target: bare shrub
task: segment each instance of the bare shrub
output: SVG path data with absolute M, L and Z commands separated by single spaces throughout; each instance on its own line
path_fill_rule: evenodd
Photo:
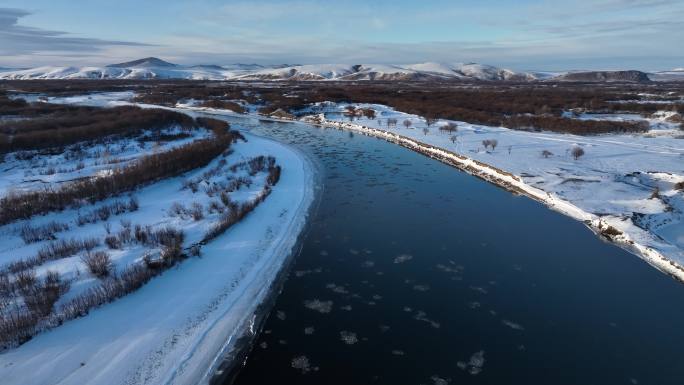
M 129 221 L 128 226 L 123 226 L 116 235 L 116 236 L 118 240 L 121 245 L 131 243 L 133 239 L 132 230 L 130 226 L 130 222 Z
M 370 108 L 363 108 L 359 110 L 363 116 L 369 119 L 375 119 L 376 115 L 376 111 Z
M 249 172 L 250 176 L 254 176 L 255 175 L 266 167 L 266 158 L 263 156 L 258 156 L 249 160 L 248 164 L 249 166 Z
M 550 158 L 548 157 L 553 156 L 553 153 L 547 150 L 543 150 L 542 153 L 541 153 L 544 158 Z
M 60 275 L 54 271 L 48 271 L 42 283 L 37 283 L 30 292 L 24 293 L 24 303 L 29 310 L 41 317 L 45 317 L 51 313 L 54 305 L 61 295 L 68 290 L 69 284 L 65 282 L 62 282 Z
M 277 184 L 280 179 L 282 170 L 280 166 L 269 167 L 269 173 L 266 181 L 268 186 L 273 186 Z
M 74 239 L 64 239 L 52 242 L 46 245 L 39 250 L 37 255 L 39 260 L 42 262 L 59 259 L 71 256 L 83 250 L 89 251 L 99 245 L 99 241 L 93 237 L 80 240 Z
M 141 244 L 146 245 L 150 242 L 151 229 L 150 225 L 143 227 L 137 223 L 134 228 L 134 236 L 137 242 Z
M 203 107 L 219 109 L 225 109 L 230 110 L 234 112 L 240 113 L 244 113 L 247 111 L 239 104 L 231 101 L 212 99 L 213 100 L 208 100 L 201 103 L 200 106 Z
M 185 207 L 179 202 L 175 202 L 169 207 L 169 212 L 171 216 L 183 217 L 187 211 Z
M 581 147 L 576 146 L 571 149 L 571 154 L 575 160 L 577 160 L 586 153 L 585 152 Z
M 650 196 L 649 199 L 660 199 L 660 189 L 657 187 L 655 187 Z
M 52 221 L 43 225 L 35 226 L 31 226 L 31 224 L 27 223 L 20 228 L 20 235 L 24 242 L 28 244 L 46 240 L 55 240 L 55 233 L 68 230 L 69 226 L 65 223 L 61 223 L 54 221 Z
M 209 205 L 208 209 L 209 213 L 222 213 L 225 211 L 225 207 L 219 202 L 214 200 L 212 200 Z
M 192 218 L 196 221 L 202 220 L 204 217 L 204 209 L 203 205 L 197 202 L 193 202 L 189 211 L 190 214 Z
M 28 269 L 17 272 L 15 275 L 15 281 L 18 288 L 22 292 L 28 292 L 32 290 L 35 286 L 37 282 L 36 274 L 35 270 L 31 269 Z
M 138 210 L 139 208 L 139 203 L 138 199 L 134 196 L 131 196 L 129 199 L 127 208 L 128 212 L 133 212 Z
M 113 235 L 109 235 L 104 238 L 104 241 L 108 248 L 113 249 L 121 249 L 122 245 L 117 236 Z
M 128 212 L 133 212 L 138 210 L 139 206 L 137 198 L 131 196 L 128 201 L 128 202 L 120 200 L 114 201 L 113 203 L 99 207 L 89 212 L 79 213 L 76 221 L 79 226 L 82 226 L 89 223 L 95 223 L 108 220 L 113 215 L 119 215 Z
M 90 273 L 99 278 L 104 278 L 110 275 L 113 267 L 113 264 L 110 257 L 108 253 L 104 251 L 98 251 L 94 252 L 89 252 L 82 256 L 81 259 L 88 269 Z

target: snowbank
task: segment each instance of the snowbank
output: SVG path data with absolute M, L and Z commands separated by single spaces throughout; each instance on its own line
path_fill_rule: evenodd
M 140 383 L 164 384 L 207 383 L 217 357 L 235 347 L 236 338 L 248 328 L 258 306 L 270 291 L 272 283 L 291 253 L 304 226 L 308 210 L 314 198 L 313 167 L 307 158 L 298 151 L 267 139 L 245 133 L 249 142 L 236 145 L 232 157 L 246 159 L 265 154 L 274 156 L 283 168 L 281 179 L 267 199 L 242 221 L 203 247 L 201 257 L 189 259 L 152 280 L 137 291 L 91 312 L 86 316 L 66 323 L 50 331 L 38 335 L 19 347 L 0 354 L 0 376 L 2 384 L 85 384 Z M 166 189 L 160 200 L 173 200 L 177 191 L 162 184 L 151 189 Z M 146 199 L 141 192 L 141 203 Z

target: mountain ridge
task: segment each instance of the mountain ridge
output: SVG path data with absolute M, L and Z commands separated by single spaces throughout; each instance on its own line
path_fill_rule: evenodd
M 0 69 L 0 80 L 61 79 L 175 79 L 202 80 L 289 81 L 443 81 L 451 80 L 480 81 L 520 81 L 613 82 L 647 82 L 655 80 L 684 80 L 684 72 L 679 68 L 667 71 L 649 73 L 633 70 L 616 71 L 520 72 L 485 64 L 473 63 L 456 63 L 428 62 L 412 64 L 353 64 L 265 65 L 240 63 L 225 65 L 208 64 L 188 65 L 175 64 L 156 57 L 148 57 L 130 61 L 102 66 L 72 66 L 60 67 L 46 66 L 27 69 Z

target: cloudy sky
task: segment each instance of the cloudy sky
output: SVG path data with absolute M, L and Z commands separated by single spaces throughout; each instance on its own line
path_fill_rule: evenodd
M 100 65 L 147 56 L 156 56 L 182 64 L 275 63 L 402 63 L 432 61 L 447 62 L 473 61 L 525 70 L 599 69 L 621 68 L 654 70 L 684 67 L 684 0 L 418 0 L 345 0 L 327 1 L 305 0 L 230 1 L 208 0 L 187 1 L 173 0 L 8 0 L 0 0 L 0 67 L 25 67 L 44 65 Z

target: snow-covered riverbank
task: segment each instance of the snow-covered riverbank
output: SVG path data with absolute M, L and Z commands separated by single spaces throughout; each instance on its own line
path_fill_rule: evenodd
M 269 293 L 276 277 L 292 252 L 305 225 L 308 211 L 314 199 L 314 168 L 308 157 L 296 150 L 273 141 L 246 133 L 247 143 L 236 143 L 228 161 L 248 160 L 263 154 L 275 157 L 283 170 L 279 181 L 270 194 L 253 212 L 226 232 L 202 247 L 201 257 L 188 259 L 152 280 L 137 291 L 92 311 L 87 315 L 40 334 L 24 344 L 0 354 L 0 376 L 2 384 L 85 384 L 139 383 L 166 384 L 206 383 L 210 377 L 217 357 L 235 347 L 237 338 L 250 328 L 255 311 Z M 182 188 L 184 177 L 164 181 L 136 192 L 141 208 L 134 214 L 141 218 L 159 204 L 187 198 L 188 190 Z M 201 225 L 194 225 L 185 229 L 190 241 L 206 229 Z M 204 169 L 183 177 L 200 174 Z
M 622 135 L 578 136 L 539 132 L 525 132 L 458 122 L 456 131 L 438 130 L 447 121 L 439 121 L 428 127 L 424 119 L 418 116 L 402 113 L 380 105 L 356 105 L 360 108 L 372 108 L 378 115 L 373 118 L 356 117 L 352 122 L 343 113 L 345 105 L 322 104 L 311 107 L 310 115 L 303 119 L 312 123 L 354 131 L 388 140 L 446 162 L 482 178 L 535 199 L 558 211 L 584 222 L 594 231 L 638 255 L 658 269 L 684 281 L 684 223 L 681 218 L 684 207 L 684 195 L 676 186 L 684 180 L 684 146 L 679 138 L 663 137 L 654 138 L 647 135 Z M 574 160 L 569 151 L 576 147 L 584 148 L 586 156 Z M 483 146 L 482 140 L 495 140 L 499 145 L 489 151 Z M 397 119 L 397 124 L 387 128 L 387 119 Z

